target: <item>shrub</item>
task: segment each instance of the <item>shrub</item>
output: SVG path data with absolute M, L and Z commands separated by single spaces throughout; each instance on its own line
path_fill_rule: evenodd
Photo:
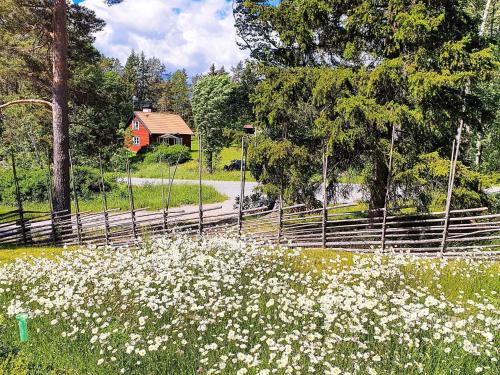
M 150 152 L 145 156 L 144 161 L 147 163 L 152 163 L 156 162 L 165 161 L 172 165 L 177 163 L 179 159 L 179 163 L 183 163 L 191 159 L 191 153 L 189 148 L 185 146 L 181 145 L 175 145 L 171 146 L 163 145 L 159 145 L 153 150 L 155 151 Z
M 393 179 L 394 187 L 406 200 L 413 201 L 416 206 L 422 211 L 437 210 L 442 210 L 446 203 L 450 161 L 440 156 L 436 151 L 432 153 L 419 155 L 419 162 L 410 169 L 404 171 L 396 174 Z M 480 207 L 488 204 L 487 196 L 481 188 L 481 184 L 482 178 L 481 174 L 470 169 L 461 162 L 458 161 L 456 177 L 454 183 L 452 209 L 463 209 L 467 208 Z
M 18 169 L 17 172 L 19 182 L 20 196 L 23 201 L 27 200 L 37 202 L 48 201 L 48 191 L 47 187 L 48 183 L 47 172 L 40 169 L 32 169 L 28 170 L 24 169 Z M 0 201 L 10 205 L 15 205 L 17 201 L 16 198 L 16 190 L 12 171 L 7 169 L 0 173 Z
M 46 170 L 38 169 L 18 169 L 17 173 L 19 182 L 20 193 L 22 201 L 39 202 L 47 202 L 49 197 L 48 192 L 48 178 Z M 76 167 L 74 172 L 77 192 L 79 199 L 87 199 L 100 192 L 100 175 L 97 169 L 86 167 Z M 8 170 L 4 170 L 0 172 L 0 201 L 9 205 L 15 205 L 17 201 L 14 181 L 12 171 Z M 112 190 L 113 182 L 105 179 L 105 187 L 106 191 Z
M 130 151 L 126 148 L 122 148 L 118 150 L 111 156 L 109 163 L 109 168 L 111 171 L 118 172 L 125 172 L 126 170 L 126 165 L 127 159 L 132 159 L 135 157 L 135 153 L 134 153 Z
M 149 154 L 154 152 L 158 146 L 153 144 L 149 144 L 151 145 L 144 146 L 135 154 L 134 159 L 136 161 L 144 161 L 146 156 Z
M 90 199 L 94 195 L 100 193 L 101 189 L 101 183 L 100 174 L 98 170 L 88 167 L 76 167 L 74 173 L 76 185 L 77 194 L 80 199 Z M 106 191 L 111 191 L 113 187 L 114 183 L 105 178 L 104 185 Z

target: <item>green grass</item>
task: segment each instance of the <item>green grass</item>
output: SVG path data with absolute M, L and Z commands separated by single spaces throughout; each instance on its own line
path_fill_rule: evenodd
M 0 246 L 0 265 L 15 261 L 15 260 L 30 257 L 38 258 L 55 259 L 65 251 L 70 250 L 75 250 L 77 247 L 70 247 L 66 248 L 58 247 L 27 247 L 5 246 Z
M 490 295 L 492 291 L 500 291 L 500 277 L 496 277 L 500 274 L 500 262 L 496 261 L 487 262 L 481 267 L 480 272 L 463 273 L 463 269 L 467 269 L 468 261 L 461 259 L 453 259 L 443 262 L 439 258 L 422 259 L 417 263 L 403 266 L 406 279 L 412 282 L 412 286 L 417 287 L 424 285 L 434 294 L 442 293 L 448 299 L 454 301 L 460 299 L 473 299 L 476 293 Z M 339 272 L 346 269 L 350 269 L 357 260 L 365 258 L 373 258 L 374 254 L 362 254 L 324 249 L 306 249 L 302 251 L 301 256 L 307 262 L 299 262 L 301 272 Z M 496 307 L 500 308 L 500 294 L 496 294 L 494 303 Z M 436 278 L 436 268 L 441 270 Z M 385 256 L 385 260 L 389 260 L 389 256 Z
M 207 180 L 236 181 L 240 181 L 240 171 L 231 171 L 227 172 L 223 170 L 223 167 L 232 161 L 241 159 L 241 149 L 236 146 L 223 149 L 219 158 L 216 163 L 214 172 L 210 174 L 204 168 L 202 179 Z M 175 178 L 179 179 L 198 180 L 198 144 L 196 139 L 193 139 L 191 155 L 193 159 L 178 166 Z M 141 178 L 161 178 L 161 170 L 163 169 L 166 177 L 168 174 L 168 169 L 158 163 L 139 163 L 134 166 L 133 176 Z M 247 170 L 246 181 L 256 181 Z
M 162 188 L 158 185 L 148 185 L 146 186 L 133 188 L 135 208 L 148 208 L 152 210 L 157 210 L 162 208 Z M 198 186 L 191 184 L 174 184 L 172 188 L 170 207 L 178 207 L 184 205 L 189 205 L 198 203 Z M 116 189 L 107 195 L 108 209 L 120 208 L 122 210 L 129 210 L 129 200 L 126 185 L 119 185 Z M 227 200 L 227 196 L 220 193 L 214 188 L 210 186 L 203 185 L 203 203 L 217 203 Z M 89 211 L 94 212 L 102 211 L 102 199 L 100 195 L 96 195 L 93 199 L 83 200 L 79 202 L 81 212 Z M 23 206 L 24 210 L 46 212 L 50 210 L 48 202 L 42 203 L 25 202 Z M 17 209 L 14 206 L 0 205 L 0 213 L 11 211 Z
M 122 367 L 127 374 L 203 374 L 223 360 L 227 367 L 210 373 L 236 374 L 238 368 L 247 368 L 250 364 L 232 360 L 239 353 L 251 356 L 260 355 L 246 374 L 255 375 L 260 368 L 276 369 L 276 374 L 294 373 L 326 373 L 325 361 L 354 374 L 369 374 L 367 366 L 376 368 L 376 374 L 473 374 L 480 365 L 486 375 L 498 374 L 498 365 L 488 357 L 498 357 L 498 351 L 490 348 L 491 356 L 480 346 L 480 356 L 467 353 L 462 349 L 465 336 L 475 344 L 484 344 L 483 330 L 493 333 L 492 348 L 500 337 L 495 325 L 499 301 L 497 293 L 500 288 L 500 262 L 380 257 L 319 249 L 301 251 L 242 248 L 232 244 L 223 252 L 224 242 L 200 243 L 187 239 L 179 244 L 166 243 L 133 251 L 78 251 L 59 257 L 57 262 L 34 262 L 30 265 L 10 264 L 3 268 L 6 276 L 0 286 L 9 288 L 0 298 L 0 374 L 118 374 Z M 26 306 L 37 307 L 47 301 L 67 301 L 68 306 L 53 304 L 46 307 L 46 313 L 29 318 L 30 342 L 19 344 L 16 319 L 6 313 L 7 302 L 31 300 Z M 277 366 L 285 349 L 290 351 L 300 370 L 287 372 Z M 162 335 L 166 335 L 159 349 L 149 349 Z M 125 352 L 132 339 L 132 348 L 143 349 L 145 353 Z M 17 249 L 18 256 L 32 255 L 32 249 Z M 309 350 L 328 352 L 325 356 L 308 356 Z M 76 327 L 83 330 L 72 336 L 67 335 Z M 443 333 L 443 327 L 449 323 L 450 331 Z M 425 305 L 431 296 L 429 307 L 425 314 Z M 420 312 L 414 319 L 409 319 L 413 312 Z M 464 321 L 462 329 L 453 325 Z M 412 345 L 401 342 L 404 336 Z M 140 317 L 148 318 L 140 324 Z M 406 371 L 405 363 L 412 364 Z M 444 304 L 440 308 L 434 301 Z M 282 344 L 284 350 L 275 349 Z M 327 324 L 325 317 L 333 320 Z

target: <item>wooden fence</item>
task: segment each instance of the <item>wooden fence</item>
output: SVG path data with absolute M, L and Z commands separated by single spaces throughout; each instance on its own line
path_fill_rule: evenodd
M 0 215 L 0 245 L 65 245 L 92 244 L 98 246 L 110 245 L 115 246 L 134 244 L 141 240 L 161 235 L 171 236 L 175 233 L 181 233 L 198 236 L 200 232 L 204 235 L 235 233 L 239 232 L 247 238 L 277 245 L 287 245 L 306 248 L 321 247 L 350 251 L 365 252 L 383 248 L 387 251 L 422 253 L 444 253 L 451 255 L 472 250 L 482 251 L 482 254 L 500 254 L 493 251 L 500 246 L 500 214 L 488 213 L 487 208 L 450 211 L 447 240 L 445 248 L 441 246 L 445 220 L 444 212 L 420 213 L 386 213 L 385 227 L 381 210 L 371 211 L 351 211 L 352 205 L 340 205 L 312 210 L 308 210 L 302 205 L 282 207 L 278 204 L 276 209 L 259 208 L 228 213 L 218 213 L 219 207 L 204 209 L 201 226 L 199 210 L 185 211 L 149 211 L 145 209 L 136 209 L 126 212 L 114 209 L 97 213 L 83 212 L 78 214 L 48 213 L 25 211 L 21 216 L 17 210 Z
M 406 211 L 412 212 L 411 208 L 389 210 L 385 216 L 383 210 L 363 211 L 348 209 L 354 206 L 349 204 L 310 210 L 301 205 L 274 209 L 273 210 L 259 209 L 244 211 L 241 231 L 248 237 L 256 240 L 269 242 L 279 245 L 288 245 L 307 248 L 320 247 L 351 251 L 363 252 L 384 249 L 388 251 L 420 253 L 445 253 L 450 255 L 472 250 L 482 250 L 486 256 L 485 248 L 492 254 L 499 254 L 493 250 L 500 247 L 500 214 L 489 213 L 487 207 L 463 210 L 451 210 L 444 247 L 442 242 L 445 225 L 445 212 L 417 213 L 402 213 Z
M 177 211 L 173 210 L 167 213 L 163 210 L 157 211 L 149 211 L 145 209 L 137 209 L 129 212 L 112 209 L 98 213 L 84 212 L 77 214 L 58 213 L 54 214 L 39 212 L 24 212 L 21 216 L 18 211 L 13 211 L 0 216 L 0 245 L 55 246 L 84 244 L 101 246 L 108 245 L 114 246 L 135 244 L 140 240 L 159 235 L 168 235 L 173 233 L 198 234 L 200 230 L 199 211 Z M 203 210 L 203 234 L 211 234 L 229 227 L 236 227 L 237 213 L 220 214 L 216 211 L 222 207 L 217 207 Z M 25 217 L 22 222 L 20 216 Z
M 328 206 L 326 190 L 328 164 L 326 145 L 323 151 L 323 207 L 316 209 L 308 209 L 302 204 L 284 207 L 281 198 L 272 210 L 265 207 L 244 210 L 241 198 L 238 211 L 226 213 L 217 213 L 218 208 L 204 209 L 202 202 L 202 149 L 199 150 L 199 203 L 197 208 L 189 212 L 169 209 L 172 186 L 177 166 L 168 181 L 168 195 L 162 177 L 162 210 L 156 211 L 135 208 L 130 166 L 127 161 L 127 178 L 129 210 L 108 209 L 102 164 L 100 170 L 100 186 L 103 204 L 102 212 L 80 212 L 74 174 L 71 174 L 75 212 L 37 212 L 24 210 L 16 174 L 15 159 L 12 154 L 12 167 L 16 191 L 17 209 L 0 215 L 0 245 L 23 245 L 27 246 L 92 244 L 98 246 L 110 245 L 115 246 L 136 244 L 148 237 L 171 235 L 180 232 L 191 235 L 225 234 L 231 231 L 255 240 L 280 245 L 290 245 L 298 247 L 318 247 L 363 252 L 375 250 L 450 255 L 477 250 L 483 255 L 500 255 L 494 249 L 500 247 L 500 214 L 488 212 L 486 207 L 462 210 L 451 210 L 451 191 L 454 185 L 450 183 L 446 208 L 445 212 L 418 213 L 411 208 L 388 208 L 388 198 L 384 208 L 370 211 L 353 210 L 354 204 Z M 246 151 L 247 142 L 245 136 L 242 141 L 241 190 L 240 196 L 245 197 Z M 52 201 L 51 169 L 49 164 L 48 173 L 49 202 Z M 70 160 L 72 173 L 74 163 Z M 389 161 L 389 168 L 392 163 L 392 156 Z

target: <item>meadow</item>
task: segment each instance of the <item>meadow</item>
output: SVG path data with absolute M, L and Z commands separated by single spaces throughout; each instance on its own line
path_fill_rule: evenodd
M 207 180 L 232 181 L 240 181 L 240 170 L 230 171 L 224 171 L 223 167 L 232 161 L 241 159 L 241 146 L 234 145 L 223 149 L 218 157 L 215 161 L 215 167 L 213 173 L 208 173 L 204 167 L 202 179 Z M 199 178 L 198 163 L 198 140 L 193 136 L 191 151 L 191 160 L 179 165 L 176 172 L 175 179 L 197 180 Z M 158 163 L 154 163 L 138 162 L 133 165 L 134 169 L 132 173 L 133 177 L 146 178 L 161 178 L 161 172 L 164 167 Z M 247 171 L 247 181 L 256 181 Z
M 135 209 L 148 208 L 152 210 L 158 210 L 163 207 L 162 196 L 162 187 L 159 185 L 133 186 Z M 198 203 L 198 186 L 193 184 L 176 184 L 172 186 L 170 207 L 178 207 L 184 205 L 192 205 Z M 107 194 L 107 203 L 109 209 L 113 209 L 118 208 L 122 210 L 129 210 L 129 202 L 127 186 L 119 183 L 116 188 L 111 192 Z M 203 185 L 202 192 L 203 204 L 222 202 L 228 198 L 211 186 Z M 79 201 L 80 211 L 83 212 L 89 211 L 94 212 L 99 212 L 103 210 L 101 195 L 96 194 L 93 198 Z M 46 212 L 50 211 L 49 203 L 27 202 L 23 202 L 23 209 L 30 211 L 39 211 Z M 0 213 L 15 210 L 16 206 L 6 205 L 4 204 L 0 206 Z M 165 188 L 165 196 L 168 191 L 168 185 Z M 72 202 L 72 208 L 74 211 L 74 202 Z
M 235 238 L 192 239 L 181 236 L 173 239 L 159 238 L 135 250 L 82 248 L 58 254 L 5 260 L 0 269 L 0 374 L 260 374 L 499 374 L 500 262 L 482 260 L 421 259 L 403 255 L 358 255 L 325 250 L 301 250 L 271 247 Z M 29 342 L 20 344 L 15 315 L 28 312 Z

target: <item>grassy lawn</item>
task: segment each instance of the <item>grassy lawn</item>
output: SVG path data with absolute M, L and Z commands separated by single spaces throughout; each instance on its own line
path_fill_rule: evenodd
M 0 265 L 9 263 L 14 261 L 18 259 L 24 259 L 33 257 L 36 258 L 43 258 L 51 260 L 55 259 L 59 256 L 65 251 L 76 250 L 78 247 L 69 247 L 65 249 L 60 247 L 27 247 L 5 246 L 0 246 Z
M 241 148 L 234 146 L 235 147 L 224 148 L 221 153 L 219 160 L 217 160 L 216 166 L 214 172 L 210 174 L 204 170 L 202 178 L 206 180 L 236 181 L 240 181 L 240 171 L 232 171 L 226 172 L 222 168 L 233 160 L 241 160 Z M 192 160 L 178 166 L 176 174 L 176 179 L 187 179 L 198 180 L 198 146 L 197 139 L 193 138 L 191 156 L 192 154 Z M 165 177 L 168 175 L 168 169 L 158 163 L 139 163 L 135 165 L 134 177 L 147 178 L 161 178 L 161 168 L 164 168 Z M 246 181 L 255 181 L 249 172 L 247 170 Z
M 206 180 L 233 181 L 240 181 L 240 171 L 224 171 L 223 167 L 228 164 L 233 160 L 241 160 L 241 148 L 237 146 L 231 146 L 222 150 L 214 171 L 211 175 L 204 169 L 202 178 Z M 196 138 L 193 138 L 191 156 L 193 159 L 179 166 L 176 173 L 176 179 L 187 179 L 198 180 L 198 142 Z M 168 168 L 157 163 L 137 163 L 133 175 L 134 177 L 145 178 L 161 178 L 161 168 L 163 167 L 165 176 L 168 174 Z M 358 184 L 362 182 L 362 177 L 354 171 L 352 171 L 340 176 L 339 181 L 343 183 L 354 183 Z M 247 170 L 246 177 L 246 181 L 255 181 L 254 177 Z
M 162 208 L 162 186 L 154 185 L 139 187 L 133 187 L 135 208 L 148 208 L 152 210 L 157 210 Z M 176 207 L 184 205 L 196 204 L 198 201 L 198 185 L 177 184 L 172 186 L 172 190 L 170 207 Z M 120 185 L 115 190 L 107 195 L 108 209 L 118 208 L 125 210 L 129 209 L 129 205 L 127 189 L 126 185 Z M 227 197 L 219 192 L 214 188 L 210 186 L 203 185 L 203 203 L 214 203 L 226 201 Z M 79 201 L 81 212 L 89 211 L 96 212 L 102 211 L 102 199 L 100 195 L 96 195 L 94 199 Z M 41 211 L 45 212 L 50 210 L 48 203 L 35 203 L 25 202 L 23 206 L 24 210 Z M 15 210 L 16 207 L 0 205 L 0 213 Z
M 56 261 L 41 258 L 5 263 L 0 270 L 0 374 L 45 373 L 64 374 L 309 374 L 499 374 L 498 328 L 500 279 L 500 263 L 495 261 L 430 259 L 399 256 L 361 255 L 324 250 L 301 250 L 268 248 L 230 238 L 215 238 L 198 241 L 188 237 L 173 240 L 159 239 L 139 250 L 104 250 L 82 249 L 58 255 Z M 15 314 L 28 311 L 30 315 L 28 322 L 30 337 L 28 343 L 20 344 Z

